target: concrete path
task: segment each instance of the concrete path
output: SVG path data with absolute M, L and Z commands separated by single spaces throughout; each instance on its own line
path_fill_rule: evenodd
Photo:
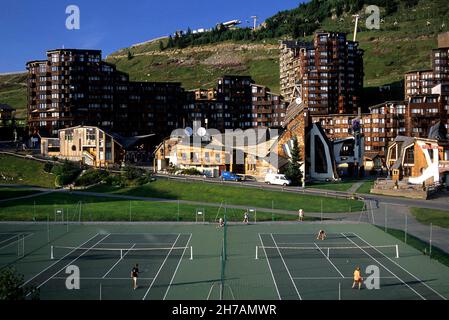
M 356 193 L 357 190 L 362 186 L 364 182 L 356 182 L 358 183 L 354 183 L 351 188 L 350 188 L 346 191 L 349 193 Z

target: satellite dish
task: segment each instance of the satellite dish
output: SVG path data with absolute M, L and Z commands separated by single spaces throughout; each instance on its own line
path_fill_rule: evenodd
M 190 137 L 191 136 L 193 135 L 193 129 L 189 127 L 186 127 L 184 131 L 186 135 Z
M 207 130 L 203 127 L 200 127 L 197 131 L 197 135 L 201 137 L 203 137 L 207 134 Z
M 299 104 L 298 105 L 302 103 L 302 101 L 301 97 L 297 97 L 299 98 L 296 98 L 295 102 L 297 103 L 295 104 Z

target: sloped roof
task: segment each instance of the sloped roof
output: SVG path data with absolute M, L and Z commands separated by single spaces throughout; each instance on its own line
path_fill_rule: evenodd
M 283 127 L 287 127 L 287 126 L 290 122 L 294 120 L 294 119 L 298 114 L 302 113 L 304 109 L 304 105 L 303 103 L 297 104 L 296 101 L 292 101 L 287 108 L 286 116 L 285 116 L 284 120 Z
M 412 137 L 402 136 L 397 136 L 394 141 L 398 146 L 398 153 L 397 158 L 398 160 L 403 158 L 404 154 L 406 148 L 414 144 L 416 138 Z M 401 165 L 402 161 L 396 161 L 392 167 L 392 169 L 399 169 Z

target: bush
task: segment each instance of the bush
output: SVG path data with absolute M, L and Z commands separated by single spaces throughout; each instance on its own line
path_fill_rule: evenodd
M 53 163 L 49 162 L 46 162 L 43 168 L 44 172 L 49 173 L 51 173 L 54 166 Z
M 195 168 L 189 168 L 181 170 L 181 174 L 188 175 L 202 175 L 202 173 L 198 170 Z
M 127 181 L 123 176 L 119 175 L 109 175 L 109 176 L 105 178 L 104 182 L 109 185 L 112 186 L 121 187 L 121 188 L 129 186 L 128 185 Z
M 81 170 L 79 166 L 74 163 L 70 162 L 66 160 L 62 165 L 53 166 L 52 173 L 56 175 L 56 185 L 59 186 L 63 186 L 71 183 L 74 182 L 78 175 L 80 174 Z
M 125 166 L 122 171 L 122 175 L 127 179 L 130 180 L 134 180 L 143 176 L 144 176 L 145 172 L 145 170 L 136 167 L 130 166 Z
M 103 181 L 109 176 L 109 172 L 93 169 L 88 169 L 88 170 L 84 172 L 81 176 L 76 179 L 75 184 L 77 186 L 86 186 L 93 185 L 99 183 Z

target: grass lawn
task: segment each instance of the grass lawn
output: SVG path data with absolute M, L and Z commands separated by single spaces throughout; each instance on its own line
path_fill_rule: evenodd
M 193 205 L 179 204 L 179 220 L 178 217 L 178 205 L 176 202 L 172 203 L 158 202 L 134 201 L 97 197 L 73 195 L 66 193 L 54 193 L 17 201 L 11 201 L 0 203 L 0 221 L 32 221 L 34 217 L 36 221 L 46 221 L 48 214 L 53 222 L 55 209 L 64 209 L 64 213 L 68 213 L 70 221 L 78 221 L 80 206 L 79 202 L 81 201 L 81 221 L 130 221 L 130 216 L 132 221 L 195 221 L 197 208 L 205 211 L 205 220 L 209 222 L 215 222 L 218 214 L 223 217 L 225 209 L 216 207 L 200 207 Z M 257 212 L 257 221 L 268 221 L 272 220 L 281 221 L 293 221 L 297 219 L 297 215 L 286 215 Z M 227 208 L 227 221 L 242 221 L 243 217 L 243 210 L 231 209 Z M 309 222 L 317 218 L 308 218 Z
M 232 205 L 246 205 L 249 207 L 272 208 L 273 200 L 275 209 L 292 210 L 296 211 L 301 208 L 308 212 L 320 212 L 321 208 L 321 204 L 323 204 L 323 212 L 354 212 L 362 209 L 364 203 L 354 200 L 348 200 L 317 196 L 277 191 L 262 190 L 253 188 L 233 186 L 199 182 L 186 182 L 163 179 L 158 180 L 143 186 L 120 189 L 104 185 L 91 188 L 89 191 L 147 197 L 198 201 L 205 202 L 226 203 Z
M 0 184 L 14 184 L 38 186 L 42 187 L 53 188 L 55 187 L 55 176 L 43 171 L 44 164 L 37 161 L 24 159 L 8 155 L 0 154 Z
M 422 208 L 411 208 L 411 212 L 416 219 L 421 223 L 428 225 L 431 223 L 434 225 L 445 228 L 449 228 L 449 211 L 445 211 L 432 209 Z
M 363 194 L 370 194 L 370 190 L 372 189 L 374 185 L 374 181 L 366 181 L 357 189 L 356 193 Z
M 343 181 L 339 182 L 329 182 L 325 183 L 325 182 L 321 183 L 317 182 L 311 183 L 306 184 L 306 188 L 321 189 L 325 190 L 340 191 L 347 191 L 351 188 L 354 183 L 354 181 Z
M 6 188 L 0 187 L 0 200 L 7 199 L 30 195 L 34 194 L 39 193 L 39 191 L 23 189 L 11 188 Z
M 407 244 L 416 249 L 426 254 L 429 252 L 429 244 L 407 233 Z M 447 266 L 449 266 L 449 254 L 438 248 L 432 246 L 432 253 L 431 258 L 434 259 Z M 387 229 L 387 233 L 402 241 L 406 240 L 405 239 L 405 232 L 401 230 L 391 229 Z M 382 227 L 377 227 L 383 230 L 385 229 Z

